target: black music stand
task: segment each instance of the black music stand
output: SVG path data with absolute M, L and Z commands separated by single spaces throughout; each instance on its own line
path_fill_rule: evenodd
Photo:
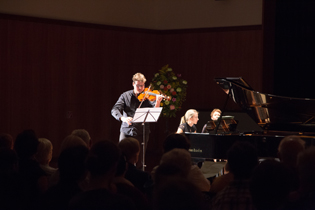
M 225 101 L 224 106 L 221 112 L 221 114 L 216 123 L 216 126 L 214 130 L 214 134 L 217 134 L 218 129 L 221 124 L 222 119 L 223 115 L 223 114 L 225 111 L 228 101 L 231 96 L 231 85 L 229 85 L 229 87 L 225 89 L 227 94 L 226 100 Z
M 137 109 L 133 118 L 133 123 L 142 123 L 143 127 L 143 141 L 142 143 L 143 155 L 142 159 L 143 163 L 142 170 L 145 171 L 145 166 L 146 168 L 145 161 L 146 142 L 145 135 L 145 123 L 148 122 L 157 122 L 157 120 L 158 120 L 162 110 L 162 107 L 159 107 L 155 108 L 137 108 Z

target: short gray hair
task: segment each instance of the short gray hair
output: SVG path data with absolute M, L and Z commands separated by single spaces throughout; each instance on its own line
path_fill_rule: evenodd
M 87 130 L 83 129 L 75 129 L 77 130 L 73 130 L 71 134 L 72 135 L 74 135 L 80 137 L 89 147 L 90 143 L 90 140 L 91 138 Z

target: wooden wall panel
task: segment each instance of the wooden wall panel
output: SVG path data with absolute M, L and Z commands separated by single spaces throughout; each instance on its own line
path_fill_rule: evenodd
M 256 89 L 260 91 L 263 85 L 262 78 L 262 39 L 260 26 L 216 29 L 161 31 L 144 30 L 112 27 L 20 17 L 0 15 L 0 62 L 2 87 L 1 98 L 6 102 L 1 104 L 0 114 L 2 119 L 0 131 L 10 133 L 15 137 L 22 130 L 28 128 L 34 129 L 39 137 L 46 137 L 54 143 L 54 157 L 58 156 L 61 142 L 75 128 L 86 128 L 94 141 L 106 138 L 118 141 L 120 123 L 111 116 L 110 110 L 122 92 L 132 88 L 131 76 L 137 72 L 143 72 L 149 83 L 154 75 L 162 66 L 169 64 L 176 73 L 180 73 L 188 82 L 187 100 L 176 117 L 168 120 L 161 118 L 159 122 L 152 125 L 152 132 L 148 147 L 148 154 L 160 155 L 162 142 L 166 134 L 165 128 L 174 133 L 182 116 L 188 108 L 194 108 L 200 110 L 209 110 L 215 107 L 222 108 L 226 96 L 220 88 L 213 82 L 214 77 L 242 76 Z M 234 110 L 238 109 L 234 104 L 229 104 L 229 109 Z
M 1 99 L 0 105 L 0 109 L 1 113 L 0 118 L 0 128 L 3 128 L 4 131 L 9 132 L 10 127 L 9 123 L 10 115 L 10 95 L 9 95 L 11 75 L 9 71 L 8 64 L 8 55 L 7 51 L 8 47 L 8 21 L 0 19 L 0 101 Z
M 215 83 L 213 79 L 216 77 L 231 77 L 242 76 L 257 90 L 261 90 L 263 84 L 261 78 L 262 72 L 261 63 L 262 54 L 261 41 L 261 31 L 258 27 L 251 30 L 239 30 L 231 28 L 231 29 L 220 30 L 211 32 L 190 32 L 166 35 L 163 39 L 162 44 L 167 51 L 167 54 L 160 53 L 162 56 L 162 63 L 168 61 L 175 71 L 177 71 L 187 78 L 189 87 L 187 97 L 187 101 L 184 105 L 184 109 L 192 108 L 196 108 L 204 110 L 216 107 L 223 107 L 225 94 Z M 228 109 L 238 109 L 232 103 Z

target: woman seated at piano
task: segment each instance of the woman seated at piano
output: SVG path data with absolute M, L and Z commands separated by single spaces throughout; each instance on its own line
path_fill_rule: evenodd
M 196 133 L 197 129 L 195 125 L 196 125 L 199 119 L 198 116 L 198 112 L 194 109 L 190 109 L 188 110 L 187 110 L 184 116 L 182 116 L 180 123 L 180 124 L 176 133 L 182 133 L 189 132 Z
M 211 120 L 214 121 L 218 120 L 221 115 L 221 113 L 222 113 L 220 109 L 213 109 L 213 110 L 210 114 Z M 202 131 L 202 133 L 207 133 L 210 131 L 207 128 L 208 125 L 209 127 L 208 123 L 206 123 L 203 128 Z M 213 127 L 212 129 L 214 129 Z

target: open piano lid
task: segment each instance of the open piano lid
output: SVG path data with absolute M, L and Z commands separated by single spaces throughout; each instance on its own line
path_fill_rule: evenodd
M 214 78 L 215 82 L 222 88 L 224 92 L 230 96 L 233 100 L 236 103 L 259 125 L 266 131 L 285 131 L 296 132 L 306 134 L 305 132 L 311 132 L 315 134 L 315 99 L 301 98 L 293 98 L 261 93 L 254 91 L 248 83 L 241 77 L 227 77 L 225 78 Z

